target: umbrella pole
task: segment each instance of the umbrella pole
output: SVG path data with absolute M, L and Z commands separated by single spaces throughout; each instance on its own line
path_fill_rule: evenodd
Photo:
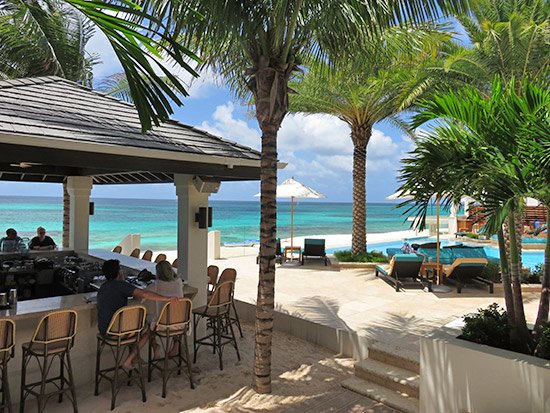
M 436 252 L 436 270 L 437 280 L 438 284 L 441 284 L 440 263 L 440 199 L 438 195 L 436 198 L 436 233 L 437 231 L 436 238 L 437 245 Z
M 293 258 L 293 254 L 294 256 L 293 249 L 293 226 L 294 208 L 294 197 L 291 197 L 291 224 L 290 229 L 291 247 L 291 261 Z

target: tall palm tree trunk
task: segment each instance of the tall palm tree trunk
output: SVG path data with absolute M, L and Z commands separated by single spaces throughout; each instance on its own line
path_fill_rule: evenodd
M 520 346 L 519 350 L 528 354 L 532 354 L 533 348 L 532 338 L 527 327 L 525 315 L 521 288 L 519 260 L 519 253 L 516 238 L 515 214 L 511 213 L 508 218 L 509 241 L 510 247 L 510 271 L 512 282 L 512 286 L 514 301 L 515 326 L 520 342 L 518 343 Z
M 67 179 L 65 178 L 63 182 L 63 215 L 62 238 L 62 245 L 64 249 L 68 249 L 70 241 L 70 198 L 67 187 Z
M 251 88 L 254 94 L 256 109 L 256 115 L 262 134 L 261 179 L 261 206 L 259 279 L 256 309 L 254 367 L 254 386 L 255 392 L 262 393 L 271 393 L 271 357 L 274 303 L 276 232 L 276 222 L 277 208 L 276 197 L 277 175 L 277 134 L 288 108 L 288 96 L 287 91 L 288 73 L 280 68 L 269 67 L 267 60 L 260 59 L 254 82 Z
M 501 276 L 507 313 L 509 321 L 512 326 L 515 326 L 515 319 L 514 300 L 509 269 L 508 257 L 506 251 L 504 235 L 502 228 L 498 232 L 498 242 L 500 257 Z
M 367 146 L 372 133 L 372 126 L 363 124 L 361 125 L 353 124 L 351 127 L 351 136 L 354 147 L 353 158 L 353 198 L 352 221 L 352 254 L 358 254 L 366 252 L 367 248 L 366 243 L 366 164 Z
M 541 326 L 548 321 L 549 310 L 550 306 L 550 236 L 547 240 L 545 249 L 544 270 L 543 277 L 541 281 L 541 285 L 542 289 L 540 299 L 538 313 L 535 325 L 535 333 L 537 336 L 540 331 Z M 550 207 L 547 207 L 547 218 L 546 220 L 547 224 L 550 223 Z

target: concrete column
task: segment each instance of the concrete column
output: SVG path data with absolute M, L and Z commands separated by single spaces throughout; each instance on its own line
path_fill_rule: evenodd
M 87 252 L 89 244 L 89 202 L 92 186 L 92 177 L 84 176 L 71 176 L 67 178 L 67 188 L 70 198 L 70 229 L 69 248 L 78 251 Z
M 457 222 L 457 213 L 460 205 L 458 204 L 452 203 L 450 207 L 450 214 L 448 220 L 448 227 L 450 236 L 454 235 L 457 230 L 458 225 Z
M 202 193 L 197 190 L 192 180 L 193 176 L 177 174 L 174 177 L 174 183 L 178 200 L 178 274 L 185 282 L 198 289 L 198 293 L 194 300 L 194 307 L 206 305 L 207 277 L 208 253 L 208 228 L 200 229 L 197 222 L 195 222 L 195 214 L 199 212 L 199 207 L 208 207 L 208 203 L 209 193 Z

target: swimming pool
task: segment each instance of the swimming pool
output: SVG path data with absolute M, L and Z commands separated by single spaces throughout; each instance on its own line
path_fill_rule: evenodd
M 523 265 L 532 269 L 539 264 L 543 264 L 544 260 L 544 251 L 523 250 L 522 257 Z M 401 240 L 396 241 L 377 243 L 369 243 L 367 247 L 369 252 L 375 250 L 383 252 L 385 255 L 387 248 L 401 248 L 405 241 Z M 483 247 L 488 257 L 499 258 L 499 251 L 497 247 L 483 245 Z M 413 239 L 407 239 L 405 242 L 421 244 L 427 242 L 435 242 L 435 238 L 415 238 Z M 442 239 L 441 244 L 442 246 L 453 245 L 460 243 L 452 240 Z M 341 247 L 339 248 L 327 249 L 327 252 L 331 253 L 336 251 L 349 250 L 351 247 Z M 479 246 L 479 244 L 473 244 L 463 243 L 464 245 L 471 246 Z

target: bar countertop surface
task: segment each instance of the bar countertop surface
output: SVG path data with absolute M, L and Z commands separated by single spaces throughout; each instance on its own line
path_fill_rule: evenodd
M 96 292 L 90 292 L 86 293 L 60 296 L 20 301 L 15 305 L 8 309 L 0 310 L 0 318 L 9 318 L 13 320 L 20 320 L 34 318 L 52 311 L 67 309 L 80 310 L 95 309 L 96 305 Z M 105 260 L 115 258 L 119 260 L 122 266 L 138 271 L 145 269 L 155 273 L 155 263 L 119 254 L 114 253 L 110 251 L 94 249 L 89 251 L 87 255 Z M 197 293 L 197 288 L 184 284 L 184 296 L 192 299 Z

